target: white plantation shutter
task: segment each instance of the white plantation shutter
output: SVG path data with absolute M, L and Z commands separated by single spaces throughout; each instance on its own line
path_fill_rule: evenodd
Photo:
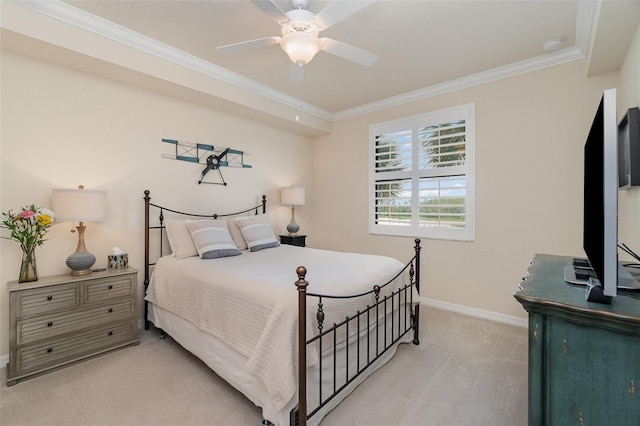
M 380 180 L 376 182 L 375 193 L 376 210 L 377 222 L 381 224 L 403 226 L 411 226 L 412 222 L 411 211 L 411 203 L 412 199 L 411 192 L 411 181 L 408 179 L 398 179 L 394 180 Z
M 462 106 L 400 120 L 370 126 L 370 199 L 369 232 L 376 234 L 397 235 L 470 241 L 474 239 L 474 178 L 473 174 L 474 104 Z

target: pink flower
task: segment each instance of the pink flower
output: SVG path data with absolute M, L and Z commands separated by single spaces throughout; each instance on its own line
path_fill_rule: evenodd
M 23 219 L 27 219 L 35 215 L 35 212 L 31 210 L 24 210 L 18 215 Z

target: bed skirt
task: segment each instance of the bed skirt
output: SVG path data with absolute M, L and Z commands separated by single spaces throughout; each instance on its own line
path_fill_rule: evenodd
M 291 411 L 296 407 L 298 400 L 297 393 L 280 411 L 276 408 L 265 385 L 257 378 L 252 375 L 246 367 L 247 358 L 236 351 L 215 337 L 199 329 L 192 323 L 150 303 L 148 318 L 156 327 L 163 330 L 188 351 L 200 359 L 217 374 L 244 395 L 257 406 L 262 408 L 262 418 L 278 426 L 285 426 L 290 424 Z M 322 419 L 354 390 L 357 386 L 378 369 L 388 362 L 394 355 L 400 343 L 410 343 L 413 337 L 411 333 L 407 334 L 389 349 L 353 382 L 306 422 L 311 426 L 319 424 Z M 318 365 L 307 368 L 307 399 L 309 407 L 313 409 L 318 397 L 317 393 L 318 385 Z M 323 363 L 324 375 L 333 374 L 332 365 L 333 353 L 324 353 L 327 361 Z M 350 345 L 355 346 L 355 340 Z

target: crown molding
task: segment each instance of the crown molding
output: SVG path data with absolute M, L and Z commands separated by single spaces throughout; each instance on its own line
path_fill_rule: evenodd
M 597 22 L 597 16 L 596 9 L 599 9 L 602 0 L 583 0 L 578 1 L 576 19 L 575 43 L 576 47 L 586 55 L 589 50 L 593 33 Z
M 585 54 L 576 47 L 571 47 L 562 50 L 489 70 L 420 89 L 342 111 L 333 114 L 333 121 L 338 121 L 397 106 L 468 88 L 519 75 L 568 62 L 585 58 Z
M 10 0 L 10 2 L 46 16 L 50 17 L 130 47 L 182 66 L 188 69 L 235 86 L 292 108 L 299 109 L 306 113 L 324 120 L 332 121 L 332 114 L 322 108 L 306 103 L 301 107 L 297 98 L 271 88 L 265 85 L 250 79 L 164 43 L 84 11 L 64 2 L 57 0 Z
M 235 86 L 292 108 L 301 108 L 303 112 L 327 121 L 337 121 L 463 89 L 585 58 L 591 43 L 592 30 L 596 16 L 595 9 L 601 0 L 578 0 L 577 5 L 575 46 L 486 71 L 366 104 L 334 113 L 308 103 L 300 106 L 296 98 L 274 89 L 168 45 L 91 14 L 59 0 L 9 0 L 15 4 L 75 26 L 179 65 L 194 71 Z
M 424 88 L 338 112 L 333 115 L 333 122 L 396 106 L 464 89 L 491 82 L 585 58 L 592 42 L 592 33 L 597 19 L 596 8 L 603 0 L 578 0 L 577 5 L 575 41 L 574 46 L 507 65 Z

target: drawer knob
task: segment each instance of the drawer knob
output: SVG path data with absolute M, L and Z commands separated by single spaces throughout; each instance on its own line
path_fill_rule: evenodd
M 108 285 L 108 289 L 110 290 L 113 289 L 113 285 Z
M 50 353 L 54 350 L 52 349 L 54 348 L 50 347 L 48 348 L 47 349 L 47 353 Z
M 48 327 L 51 327 L 53 324 L 52 320 L 51 322 L 50 320 L 47 324 Z
M 113 308 L 109 308 L 108 311 L 110 313 L 114 312 L 113 311 Z
M 114 335 L 113 334 L 113 331 L 109 331 L 108 334 L 110 336 Z
M 53 300 L 53 296 L 49 295 L 48 297 L 47 295 L 47 300 L 49 301 Z

